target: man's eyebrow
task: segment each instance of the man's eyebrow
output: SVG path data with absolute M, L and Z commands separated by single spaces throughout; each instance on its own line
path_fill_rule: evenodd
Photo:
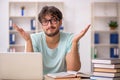
M 52 17 L 48 20 L 53 19 L 57 19 L 57 18 L 53 16 L 54 17 Z M 49 19 L 43 18 L 43 20 L 47 20 Z

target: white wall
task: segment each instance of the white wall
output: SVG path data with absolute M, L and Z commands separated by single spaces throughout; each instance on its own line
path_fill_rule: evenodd
M 8 42 L 9 44 L 8 39 L 8 0 L 1 0 L 0 3 L 0 52 L 3 51 L 1 52 L 6 52 L 8 48 Z
M 85 27 L 89 24 L 91 23 L 91 4 L 90 0 L 55 0 L 58 1 L 64 1 L 65 7 L 64 6 L 65 12 L 64 16 L 65 20 L 65 29 L 68 31 L 66 32 L 71 32 L 78 33 Z M 3 18 L 0 18 L 0 20 L 1 24 L 0 22 L 1 27 L 0 36 L 1 37 L 0 44 L 1 44 L 0 47 L 0 51 L 7 51 L 8 43 L 8 2 L 10 1 L 6 0 L 2 0 L 2 2 L 0 4 L 1 15 L 0 16 Z M 90 51 L 91 53 L 90 49 L 91 37 L 89 36 L 91 36 L 90 32 L 91 34 L 90 29 L 85 36 L 80 40 L 80 56 L 82 64 L 82 66 L 81 71 L 83 72 L 90 73 L 91 69 L 90 60 L 91 58 Z M 50 1 L 56 1 L 54 0 L 47 0 Z M 35 1 L 35 0 L 28 0 L 30 1 Z M 48 1 L 46 0 L 41 0 L 44 1 Z M 26 1 L 24 0 L 23 0 L 21 1 Z M 13 0 L 15 1 L 17 0 Z M 27 0 L 25 0 L 27 1 L 29 1 Z M 4 8 L 4 12 L 3 10 Z M 39 0 L 36 0 L 37 1 Z

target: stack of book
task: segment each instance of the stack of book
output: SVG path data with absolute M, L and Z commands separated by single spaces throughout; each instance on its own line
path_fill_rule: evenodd
M 112 59 L 94 59 L 92 60 L 93 66 L 93 72 L 91 78 L 91 80 L 120 80 L 120 59 L 110 58 Z

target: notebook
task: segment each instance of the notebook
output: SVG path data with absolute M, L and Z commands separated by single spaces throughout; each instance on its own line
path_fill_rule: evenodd
M 37 79 L 42 80 L 43 78 L 43 71 L 42 58 L 42 54 L 40 53 L 34 52 L 36 53 L 28 52 L 30 53 L 22 52 L 13 52 L 7 53 L 9 52 L 4 53 L 0 52 L 0 79 L 22 79 L 27 80 L 28 78 L 28 80 L 32 79 L 37 80 Z

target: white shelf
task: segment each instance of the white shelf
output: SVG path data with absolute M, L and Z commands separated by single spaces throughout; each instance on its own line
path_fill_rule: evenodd
M 10 44 L 10 47 L 25 47 L 25 44 Z
M 111 58 L 110 55 L 111 54 L 110 49 L 112 48 L 116 48 L 116 47 L 120 49 L 120 27 L 119 29 L 120 25 L 120 3 L 116 2 L 107 2 L 102 1 L 98 2 L 93 2 L 92 7 L 92 27 L 91 31 L 92 35 L 91 33 L 92 38 L 91 43 L 91 48 L 93 49 L 97 49 L 98 53 L 97 55 L 99 56 L 96 58 L 103 58 L 101 57 L 107 58 Z M 110 43 L 110 38 L 111 40 L 110 36 L 111 34 L 115 34 L 113 33 L 118 34 L 118 38 L 119 38 L 118 44 L 114 44 Z M 111 20 L 116 21 L 117 21 L 119 26 L 118 27 L 116 30 L 110 30 L 109 23 Z M 98 34 L 99 36 L 99 43 L 96 44 L 95 41 L 95 34 Z M 93 50 L 91 54 L 94 55 L 95 53 Z M 120 52 L 119 53 L 120 55 Z
M 112 33 L 119 33 L 119 30 L 91 30 L 95 33 L 109 33 L 107 34 Z
M 102 46 L 107 47 L 115 47 L 120 45 L 117 44 L 92 44 L 92 46 L 99 47 L 104 47 Z
M 9 16 L 9 18 L 35 18 L 37 16 Z

